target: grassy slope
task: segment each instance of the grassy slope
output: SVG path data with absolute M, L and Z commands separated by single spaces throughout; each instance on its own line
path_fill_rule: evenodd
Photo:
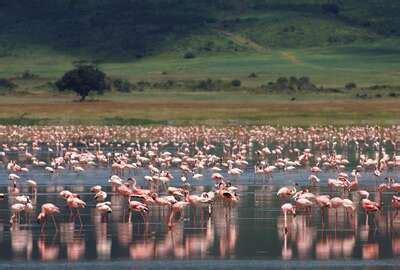
M 256 87 L 280 76 L 308 76 L 318 85 L 341 87 L 346 83 L 352 81 L 364 86 L 378 84 L 400 85 L 400 40 L 396 34 L 389 35 L 379 28 L 385 15 L 377 15 L 371 0 L 365 6 L 354 0 L 349 4 L 341 17 L 326 16 L 311 10 L 279 8 L 238 12 L 217 12 L 218 22 L 183 36 L 173 33 L 166 35 L 163 42 L 157 45 L 157 52 L 140 59 L 127 59 L 123 62 L 107 60 L 100 65 L 111 77 L 122 77 L 134 81 L 188 80 L 211 78 L 226 80 L 241 79 L 244 86 Z M 100 102 L 72 103 L 73 95 L 48 94 L 45 84 L 55 79 L 72 67 L 72 62 L 83 56 L 68 50 L 54 49 L 51 45 L 19 43 L 0 58 L 0 77 L 14 77 L 27 69 L 40 76 L 39 80 L 19 82 L 20 88 L 33 94 L 25 96 L 2 96 L 0 100 L 0 120 L 19 122 L 23 119 L 47 119 L 46 123 L 107 123 L 106 117 L 121 117 L 126 119 L 173 120 L 176 124 L 199 123 L 231 123 L 238 120 L 242 123 L 260 123 L 305 125 L 310 124 L 358 124 L 366 123 L 399 124 L 400 114 L 399 101 L 386 99 L 362 101 L 353 99 L 351 94 L 315 93 L 281 94 L 252 94 L 245 92 L 228 92 L 206 93 L 181 92 L 172 90 L 162 92 L 157 90 L 125 95 L 112 93 L 100 98 Z M 182 53 L 192 50 L 198 56 L 194 59 L 182 60 Z M 366 18 L 372 22 L 372 26 L 365 27 L 358 24 Z M 392 23 L 393 16 L 386 10 L 386 19 Z M 258 74 L 257 78 L 247 78 L 252 71 Z M 287 101 L 294 96 L 297 100 L 293 102 Z M 348 17 L 358 22 L 348 22 Z M 317 2 L 305 0 L 299 2 Z
M 209 14 L 203 14 L 215 19 L 214 23 L 210 23 L 193 28 L 191 33 L 175 31 L 164 32 L 162 42 L 152 43 L 152 54 L 140 59 L 125 58 L 117 61 L 103 58 L 102 68 L 112 76 L 136 80 L 199 79 L 211 78 L 226 79 L 241 79 L 245 86 L 258 86 L 281 76 L 308 76 L 319 85 L 339 87 L 352 80 L 360 85 L 387 84 L 399 84 L 400 48 L 400 37 L 396 31 L 400 25 L 397 13 L 400 9 L 400 3 L 393 1 L 369 1 L 352 0 L 344 1 L 339 16 L 326 15 L 321 12 L 320 4 L 328 2 L 321 0 L 270 0 L 266 1 L 250 0 L 244 1 L 221 1 L 227 8 L 209 5 Z M 111 24 L 112 18 L 102 17 L 96 13 L 90 14 L 91 7 L 82 4 L 85 11 L 85 17 L 79 16 L 58 20 L 48 11 L 42 10 L 43 16 L 34 16 L 38 10 L 21 9 L 9 14 L 3 11 L 6 18 L 0 32 L 0 44 L 0 77 L 13 77 L 28 69 L 41 77 L 53 80 L 73 66 L 71 61 L 84 58 L 84 50 L 95 52 L 98 48 L 90 49 L 92 38 L 99 47 L 102 42 L 107 43 L 103 50 L 108 50 L 114 38 L 98 40 L 97 24 L 84 24 L 92 18 L 98 23 Z M 72 22 L 85 25 L 84 31 L 93 28 L 84 38 L 89 42 L 80 44 L 80 53 L 75 50 L 53 45 L 53 40 L 62 39 L 59 32 L 57 37 L 52 37 L 57 27 L 71 27 Z M 42 30 L 39 36 L 48 40 L 41 42 L 39 38 L 30 44 L 28 34 L 23 42 L 18 42 L 21 34 L 27 29 L 35 31 L 36 27 Z M 133 16 L 124 13 L 117 21 L 121 29 L 139 22 L 127 20 Z M 202 1 L 194 1 L 192 6 L 189 2 L 180 8 L 194 12 L 196 6 L 202 6 Z M 192 51 L 198 56 L 188 61 L 181 58 L 186 51 Z M 16 23 L 11 20 L 19 12 L 24 12 L 24 20 L 15 19 Z M 58 0 L 57 16 L 61 17 L 62 0 Z M 252 72 L 256 72 L 259 77 L 251 80 L 246 77 Z M 178 5 L 170 16 L 185 13 L 180 11 Z M 56 19 L 56 23 L 47 29 L 45 23 Z M 1 46 L 7 46 L 7 51 L 1 55 Z M 142 24 L 149 24 L 153 20 L 146 18 Z M 124 32 L 118 32 L 118 38 L 124 39 Z M 122 41 L 115 38 L 116 46 Z M 7 28 L 7 23 L 11 23 L 13 27 Z M 164 70 L 168 75 L 160 75 Z M 170 12 L 163 7 L 163 12 Z
M 114 77 L 122 77 L 135 81 L 142 80 L 153 81 L 173 79 L 184 80 L 212 78 L 226 80 L 241 79 L 245 86 L 258 86 L 276 78 L 280 76 L 298 76 L 307 75 L 318 85 L 342 87 L 347 82 L 353 81 L 360 85 L 387 84 L 396 85 L 400 84 L 400 59 L 397 39 L 369 45 L 361 44 L 336 47 L 284 50 L 272 49 L 266 52 L 256 52 L 252 51 L 236 53 L 225 53 L 206 55 L 201 55 L 194 59 L 184 60 L 178 55 L 169 53 L 130 62 L 106 63 L 101 65 L 105 72 Z M 43 78 L 54 80 L 72 67 L 73 57 L 61 55 L 50 51 L 46 53 L 38 51 L 29 56 L 6 58 L 0 58 L 0 77 L 11 77 L 16 76 L 27 69 Z M 257 78 L 249 79 L 247 75 L 253 72 L 257 73 Z M 162 75 L 162 72 L 167 72 L 167 75 Z

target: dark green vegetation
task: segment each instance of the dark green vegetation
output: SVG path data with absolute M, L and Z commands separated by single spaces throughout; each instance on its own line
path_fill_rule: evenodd
M 101 94 L 107 89 L 106 74 L 94 66 L 85 64 L 86 65 L 78 65 L 73 69 L 65 73 L 55 84 L 60 91 L 71 90 L 75 92 L 80 96 L 82 102 L 88 96 L 91 91 L 94 91 Z
M 400 3 L 395 0 L 378 1 L 374 0 L 236 0 L 194 0 L 190 1 L 178 0 L 117 0 L 113 1 L 81 0 L 17 0 L 0 2 L 0 56 L 12 56 L 29 52 L 36 47 L 47 47 L 60 52 L 82 57 L 90 57 L 99 61 L 106 61 L 111 59 L 130 60 L 164 52 L 178 52 L 181 56 L 189 59 L 201 54 L 227 52 L 267 50 L 271 48 L 300 48 L 331 45 L 340 45 L 358 42 L 372 42 L 400 35 Z
M 191 80 L 198 81 L 210 79 L 231 82 L 239 79 L 242 87 L 258 87 L 281 77 L 309 77 L 317 86 L 332 87 L 341 87 L 350 82 L 367 87 L 374 85 L 397 85 L 399 76 L 395 70 L 400 67 L 399 51 L 400 1 L 344 0 L 195 0 L 191 1 L 175 0 L 123 0 L 109 1 L 87 0 L 16 0 L 0 2 L 0 78 L 9 79 L 20 78 L 31 79 L 32 73 L 49 82 L 56 80 L 73 67 L 73 61 L 89 60 L 97 64 L 112 78 L 123 80 L 123 84 L 116 83 L 115 87 L 124 91 L 135 88 L 126 83 L 177 81 Z
M 400 1 L 356 0 L 176 0 L 16 0 L 0 2 L 0 93 L 1 97 L 0 118 L 9 123 L 36 121 L 43 123 L 155 124 L 170 120 L 177 124 L 196 123 L 257 123 L 296 124 L 329 123 L 333 118 L 341 124 L 356 123 L 397 123 L 400 115 L 392 110 L 400 104 Z M 100 97 L 90 97 L 85 105 L 72 103 L 75 97 L 69 93 L 59 93 L 55 82 L 82 60 L 93 63 L 107 75 L 106 85 L 110 90 Z M 330 110 L 328 105 L 332 101 L 348 104 L 346 108 L 339 104 Z M 355 113 L 355 104 L 363 111 Z

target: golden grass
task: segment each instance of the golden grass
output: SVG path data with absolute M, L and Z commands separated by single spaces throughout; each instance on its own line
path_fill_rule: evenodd
M 378 100 L 335 100 L 299 101 L 271 101 L 263 99 L 257 100 L 215 100 L 211 99 L 194 101 L 195 100 L 155 99 L 146 99 L 132 100 L 128 99 L 104 100 L 89 102 L 71 102 L 71 96 L 49 98 L 43 102 L 43 98 L 27 97 L 19 98 L 5 98 L 0 101 L 0 118 L 18 117 L 47 119 L 67 124 L 72 122 L 87 123 L 101 123 L 104 118 L 117 117 L 129 119 L 170 120 L 177 124 L 221 124 L 234 122 L 238 123 L 259 123 L 304 125 L 321 124 L 400 124 L 400 101 L 396 99 L 390 100 L 386 99 Z

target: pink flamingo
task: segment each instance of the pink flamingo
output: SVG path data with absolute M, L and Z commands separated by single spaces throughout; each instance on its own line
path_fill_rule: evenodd
M 56 222 L 54 215 L 60 213 L 60 209 L 58 207 L 51 203 L 46 203 L 42 205 L 41 210 L 37 218 L 38 223 L 41 224 L 41 230 L 43 233 L 45 222 L 46 224 L 46 218 L 47 216 L 51 216 L 56 230 L 58 230 Z
M 321 211 L 321 215 L 322 221 L 324 221 L 325 209 L 329 209 L 331 207 L 330 196 L 328 195 L 318 195 L 320 196 L 316 196 L 315 201 L 316 199 L 316 203 L 320 206 Z
M 280 199 L 288 198 L 292 196 L 296 193 L 296 189 L 295 187 L 291 187 L 285 186 L 286 187 L 282 187 L 278 190 L 277 195 Z
M 173 220 L 177 215 L 182 213 L 183 209 L 191 203 L 184 201 L 179 201 L 175 203 L 172 206 L 168 221 L 168 227 L 171 228 L 174 226 Z
M 393 221 L 396 217 L 398 214 L 398 212 L 400 208 L 400 196 L 397 196 L 393 195 L 391 203 L 392 205 L 392 207 L 395 211 L 396 209 L 395 213 L 392 218 L 392 223 Z
M 371 213 L 379 211 L 381 208 L 380 204 L 376 202 L 372 201 L 368 199 L 362 199 L 362 208 L 364 209 L 366 216 L 366 225 L 368 225 L 368 214 Z
M 290 203 L 286 203 L 281 206 L 281 209 L 284 215 L 284 231 L 286 235 L 288 232 L 287 219 L 287 215 L 292 214 L 295 218 L 296 212 L 295 207 Z
M 338 208 L 343 206 L 343 199 L 339 197 L 335 197 L 330 200 L 331 207 L 330 205 L 330 207 L 334 209 L 335 209 L 335 225 L 336 227 L 337 219 L 337 212 Z
M 73 211 L 74 210 L 75 210 L 75 214 L 72 216 L 74 217 L 77 215 L 79 219 L 81 227 L 83 226 L 82 220 L 81 217 L 79 210 L 80 208 L 84 208 L 86 207 L 86 203 L 77 197 L 71 196 L 67 198 L 67 204 L 71 212 L 72 215 Z
M 100 213 L 101 217 L 101 221 L 107 221 L 108 217 L 108 214 L 112 213 L 111 202 L 101 202 L 96 204 L 96 210 Z
M 132 211 L 139 212 L 142 217 L 144 221 L 145 223 L 146 221 L 145 215 L 147 215 L 149 211 L 147 205 L 140 202 L 131 200 L 131 197 L 129 197 L 129 221 L 127 222 L 131 223 L 132 215 Z

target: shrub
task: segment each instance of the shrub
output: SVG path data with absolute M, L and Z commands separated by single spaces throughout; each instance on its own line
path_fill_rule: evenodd
M 267 89 L 268 90 L 275 90 L 279 91 L 286 90 L 318 90 L 318 88 L 310 81 L 309 77 L 304 76 L 299 78 L 297 78 L 293 76 L 292 75 L 289 79 L 285 77 L 281 77 L 279 78 L 274 82 L 270 82 L 266 85 L 262 86 L 262 87 Z
M 365 93 L 358 93 L 357 92 L 356 97 L 364 99 L 368 98 L 368 95 Z
M 257 77 L 256 73 L 253 72 L 249 74 L 248 77 L 251 78 L 256 78 Z
M 1 79 L 0 77 L 0 90 L 12 90 L 16 87 L 18 86 L 10 80 L 8 79 Z
M 231 81 L 231 85 L 235 87 L 240 87 L 241 85 L 241 81 L 237 79 Z
M 222 87 L 222 81 L 220 80 L 213 80 L 209 78 L 210 79 L 205 80 L 201 80 L 196 83 L 194 87 L 195 90 L 212 91 L 218 90 L 218 89 Z
M 190 52 L 186 52 L 183 57 L 185 59 L 191 59 L 195 58 L 195 54 L 193 52 L 189 51 Z
M 280 90 L 287 90 L 289 87 L 289 80 L 285 77 L 279 77 L 276 81 L 276 83 L 275 83 L 279 91 Z
M 339 14 L 340 9 L 338 5 L 334 3 L 326 3 L 321 6 L 322 10 L 324 13 L 336 15 Z
M 354 82 L 350 82 L 346 84 L 345 87 L 346 90 L 351 90 L 358 87 L 357 86 Z
M 123 92 L 127 93 L 131 91 L 134 87 L 134 85 L 132 83 L 127 80 L 123 79 L 117 79 L 113 81 L 113 87 L 119 92 Z
M 26 80 L 33 79 L 37 77 L 38 77 L 38 76 L 34 74 L 29 70 L 25 70 L 21 75 L 20 78 Z

